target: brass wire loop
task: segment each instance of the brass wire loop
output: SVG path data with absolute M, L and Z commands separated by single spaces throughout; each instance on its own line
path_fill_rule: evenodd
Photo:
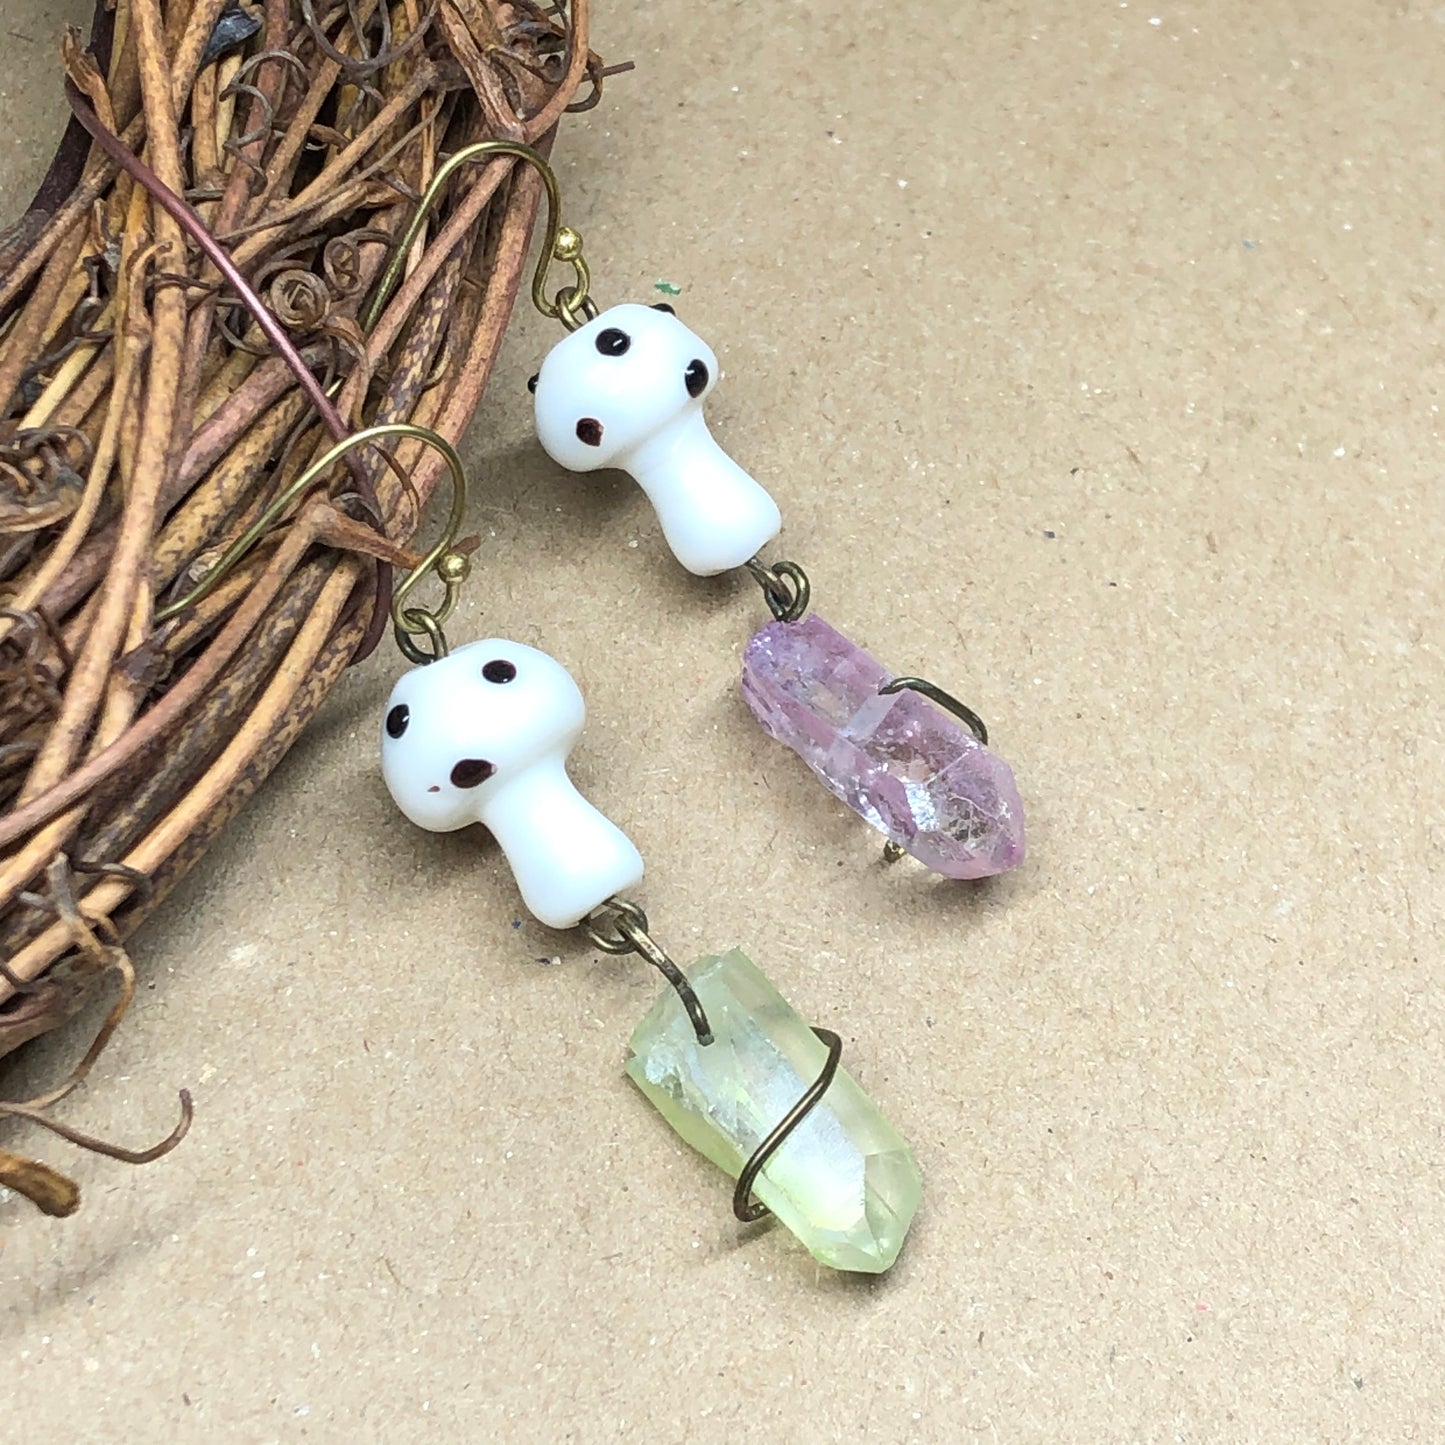
M 707 1046 L 713 1042 L 713 1034 L 705 1012 L 690 982 L 680 968 L 649 934 L 646 912 L 632 900 L 612 897 L 594 910 L 581 924 L 585 936 L 603 952 L 616 956 L 636 952 L 660 971 L 677 993 L 687 1013 L 700 1045 Z M 601 929 L 609 922 L 616 931 L 610 936 Z
M 800 621 L 809 607 L 811 588 L 807 575 L 799 564 L 784 560 L 768 566 L 755 556 L 743 564 L 763 591 L 769 609 L 778 621 L 792 623 Z
M 597 307 L 589 297 L 590 271 L 583 255 L 583 239 L 575 229 L 561 224 L 561 199 L 556 175 L 542 155 L 531 146 L 507 140 L 485 140 L 464 147 L 444 161 L 424 191 L 414 213 L 392 254 L 375 294 L 362 314 L 362 330 L 369 331 L 396 287 L 413 246 L 447 181 L 458 168 L 483 157 L 514 156 L 532 165 L 540 175 L 548 200 L 546 229 L 531 287 L 531 300 L 538 311 L 572 331 L 597 315 Z M 575 276 L 571 285 L 559 288 L 549 300 L 547 293 L 547 275 L 554 259 L 571 265 Z

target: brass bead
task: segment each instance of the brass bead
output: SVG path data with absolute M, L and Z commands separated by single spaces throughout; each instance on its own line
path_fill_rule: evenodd
M 470 558 L 463 552 L 449 551 L 442 554 L 436 564 L 436 570 L 439 577 L 445 584 L 458 584 L 466 580 L 471 570 Z
M 582 254 L 583 242 L 581 235 L 570 226 L 560 226 L 553 247 L 553 253 L 556 259 L 566 262 L 574 261 Z

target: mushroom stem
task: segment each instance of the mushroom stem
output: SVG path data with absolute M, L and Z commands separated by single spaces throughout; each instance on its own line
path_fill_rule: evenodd
M 652 501 L 668 544 L 684 567 L 698 576 L 711 576 L 741 566 L 779 533 L 782 517 L 772 497 L 717 444 L 710 432 L 700 407 L 690 407 L 683 415 L 633 449 L 626 460 L 627 469 Z
M 527 908 L 546 926 L 561 929 L 572 927 L 608 898 L 634 888 L 643 876 L 643 861 L 632 841 L 576 790 L 562 759 L 544 759 L 504 782 L 499 778 L 477 812 L 477 819 L 491 831 L 508 860 Z

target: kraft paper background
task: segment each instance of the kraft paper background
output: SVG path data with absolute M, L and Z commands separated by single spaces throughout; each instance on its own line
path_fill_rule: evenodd
M 925 1442 L 1434 1441 L 1445 1428 L 1445 1111 L 1442 1107 L 1442 383 L 1445 9 L 1407 0 L 706 5 L 599 3 L 595 48 L 638 63 L 557 144 L 568 218 L 584 232 L 600 301 L 671 299 L 725 363 L 712 428 L 783 506 L 782 554 L 809 568 L 818 611 L 899 671 L 924 673 L 971 702 L 1016 770 L 1030 824 L 1027 865 L 984 886 L 941 883 L 910 862 L 885 869 L 876 836 L 751 722 L 735 686 L 741 646 L 766 614 L 750 582 L 693 580 L 667 555 L 647 501 L 625 477 L 562 475 L 533 442 L 525 380 L 560 333 L 523 303 L 466 448 L 483 553 L 452 637 L 508 636 L 549 649 L 575 671 L 591 707 L 574 773 L 649 860 L 643 896 L 658 935 L 679 957 L 743 945 L 806 1017 L 843 1033 L 848 1067 L 917 1149 L 927 1194 L 902 1258 L 881 1281 L 827 1274 L 781 1229 L 737 1226 L 726 1180 L 674 1138 L 620 1072 L 626 1039 L 658 989 L 650 970 L 527 922 L 499 854 L 483 838 L 423 835 L 396 815 L 379 781 L 374 735 L 398 657 L 388 648 L 351 673 L 260 797 L 136 941 L 141 999 L 68 1119 L 139 1144 L 170 1129 L 177 1087 L 195 1092 L 196 1126 L 168 1160 L 134 1171 L 15 1129 L 6 1136 L 78 1171 L 86 1205 L 70 1222 L 0 1202 L 0 1319 L 9 1441 Z M 85 1 L 5 0 L 0 61 L 0 187 L 17 214 L 62 128 L 57 35 Z M 83 1045 L 90 1019 L 3 1071 L 10 1097 L 52 1078 Z

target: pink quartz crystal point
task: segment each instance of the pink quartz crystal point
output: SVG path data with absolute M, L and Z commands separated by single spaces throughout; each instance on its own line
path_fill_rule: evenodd
M 742 695 L 766 733 L 797 751 L 828 789 L 920 862 L 946 877 L 971 880 L 1004 872 L 1022 863 L 1025 853 L 1022 803 L 1010 767 L 951 715 L 912 690 L 881 696 L 879 690 L 896 676 L 814 613 L 798 623 L 772 622 L 754 635 L 744 652 Z

